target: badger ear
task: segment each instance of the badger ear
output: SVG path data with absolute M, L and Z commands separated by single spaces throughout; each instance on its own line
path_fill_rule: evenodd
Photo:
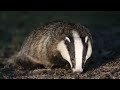
M 69 37 L 65 37 L 65 41 L 66 39 L 69 43 L 70 41 Z
M 86 36 L 85 39 L 85 43 L 89 42 L 88 41 L 88 36 Z

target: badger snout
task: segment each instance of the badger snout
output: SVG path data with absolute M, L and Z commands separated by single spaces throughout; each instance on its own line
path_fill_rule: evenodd
M 82 67 L 81 69 L 73 69 L 73 73 L 82 73 L 83 71 Z

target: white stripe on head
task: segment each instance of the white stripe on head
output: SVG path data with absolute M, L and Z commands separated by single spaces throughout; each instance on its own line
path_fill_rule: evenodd
M 71 62 L 69 53 L 65 44 L 64 43 L 63 39 L 59 44 L 58 42 L 57 50 L 61 53 L 62 57 L 70 63 L 71 69 L 72 67 L 72 63 Z
M 75 62 L 76 60 L 75 69 L 74 67 L 73 72 L 83 72 L 82 63 L 83 47 L 82 41 L 79 35 L 76 31 L 72 31 L 73 36 L 74 40 L 75 52 Z
M 88 42 L 88 48 L 86 56 L 86 60 L 91 56 L 92 52 L 92 46 L 90 40 Z

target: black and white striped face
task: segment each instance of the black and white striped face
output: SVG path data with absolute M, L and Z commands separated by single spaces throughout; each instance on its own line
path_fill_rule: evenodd
M 75 72 L 83 72 L 84 66 L 88 58 L 91 56 L 92 52 L 92 47 L 91 42 L 88 36 L 82 37 L 78 34 L 79 33 L 73 30 L 72 33 L 72 35 L 68 36 L 66 36 L 64 40 L 63 40 L 59 43 L 57 48 L 60 52 L 63 58 L 69 62 L 71 67 L 74 73 Z

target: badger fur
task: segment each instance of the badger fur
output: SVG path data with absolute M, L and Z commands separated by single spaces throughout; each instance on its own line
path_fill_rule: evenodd
M 91 55 L 92 51 L 92 38 L 90 33 L 88 29 L 83 26 L 79 24 L 69 22 L 65 21 L 58 21 L 60 20 L 56 21 L 49 22 L 34 29 L 30 34 L 25 40 L 19 52 L 7 61 L 15 65 L 20 65 L 24 67 L 28 67 L 32 66 L 39 65 L 49 68 L 50 68 L 55 65 L 62 65 L 69 64 L 73 72 L 79 71 L 82 72 L 83 70 L 79 68 L 83 68 L 83 65 Z M 75 61 L 76 57 L 81 60 L 76 60 Z M 76 48 L 77 46 L 78 48 L 78 49 Z M 80 55 L 81 57 L 78 56 Z M 68 63 L 63 63 L 66 62 Z M 90 44 L 90 48 L 89 46 Z M 79 65 L 80 64 L 82 65 Z M 73 68 L 75 69 L 72 69 Z

